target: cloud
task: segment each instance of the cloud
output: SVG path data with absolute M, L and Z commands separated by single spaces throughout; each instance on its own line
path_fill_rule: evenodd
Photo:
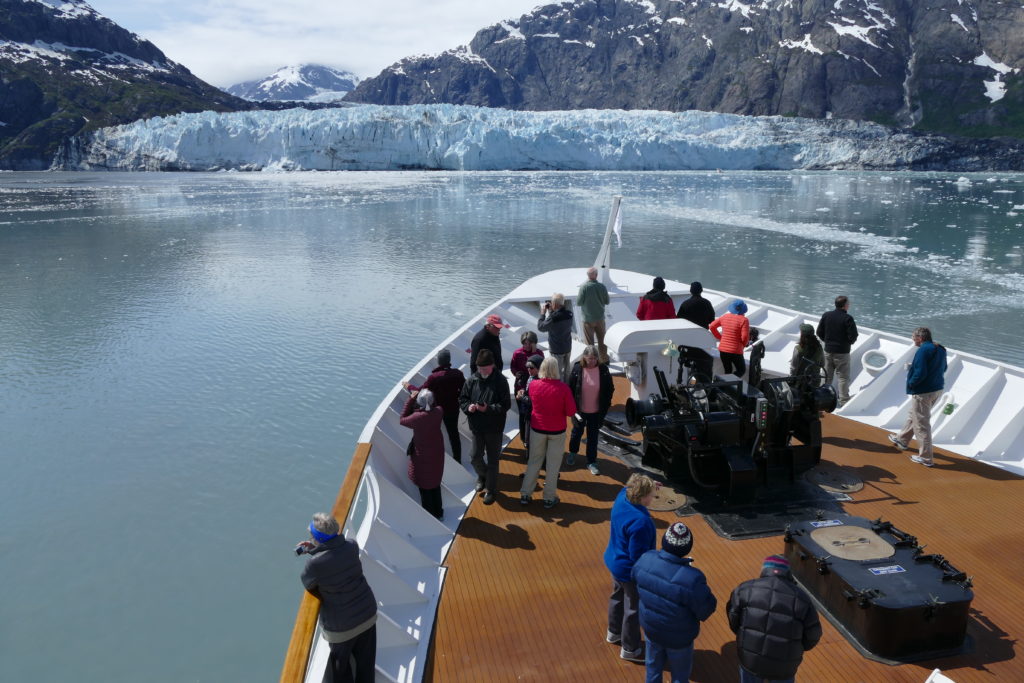
M 179 0 L 173 4 L 162 0 L 93 0 L 92 5 L 99 12 L 156 44 L 169 58 L 186 66 L 199 77 L 220 87 L 266 75 L 284 65 L 311 62 L 347 69 L 362 77 L 372 76 L 403 57 L 422 53 L 434 54 L 469 42 L 477 30 L 511 17 L 517 17 L 537 6 L 537 0 L 386 0 L 330 3 L 325 0 L 289 0 L 285 2 L 266 0 Z

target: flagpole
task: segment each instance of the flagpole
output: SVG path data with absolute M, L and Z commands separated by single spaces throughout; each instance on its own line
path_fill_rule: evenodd
M 620 204 L 622 199 L 622 195 L 615 195 L 601 246 L 593 266 L 598 270 L 598 281 L 607 284 L 610 267 L 610 259 L 611 237 L 614 232 L 621 247 L 621 221 Z

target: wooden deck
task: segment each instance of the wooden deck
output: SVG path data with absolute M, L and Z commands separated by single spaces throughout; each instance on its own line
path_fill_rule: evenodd
M 643 681 L 644 666 L 619 659 L 619 648 L 604 642 L 610 577 L 601 559 L 608 539 L 609 508 L 630 472 L 623 463 L 601 454 L 601 476 L 590 475 L 580 455 L 574 467 L 563 467 L 559 486 L 560 504 L 550 511 L 541 507 L 539 490 L 529 508 L 520 506 L 518 492 L 526 456 L 518 439 L 504 453 L 497 504 L 485 507 L 479 497 L 471 504 L 447 559 L 448 574 L 440 604 L 426 681 Z M 829 415 L 823 426 L 826 443 L 823 459 L 844 467 L 866 483 L 844 507 L 847 514 L 889 520 L 974 577 L 975 594 L 968 631 L 974 651 L 954 657 L 891 667 L 862 657 L 824 618 L 822 642 L 806 655 L 797 680 L 820 682 L 924 681 L 935 667 L 956 681 L 1024 681 L 1024 660 L 1016 660 L 1017 641 L 1024 632 L 1024 590 L 1019 579 L 1024 561 L 1024 528 L 1018 516 L 1024 496 L 1024 479 L 957 456 L 936 453 L 936 466 L 927 470 L 890 447 L 882 431 Z M 692 681 L 725 682 L 738 680 L 735 645 L 724 611 L 731 590 L 741 581 L 757 576 L 764 556 L 783 551 L 782 536 L 733 542 L 719 537 L 699 515 L 682 518 L 696 537 L 692 554 L 720 604 L 715 614 L 704 624 L 697 640 Z M 653 512 L 659 531 L 677 519 L 673 512 Z

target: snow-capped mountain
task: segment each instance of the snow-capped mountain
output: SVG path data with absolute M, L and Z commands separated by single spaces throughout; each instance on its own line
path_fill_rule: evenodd
M 296 66 L 287 66 L 262 79 L 235 84 L 225 90 L 230 94 L 253 101 L 292 101 L 331 102 L 340 100 L 358 84 L 359 78 L 354 74 L 318 64 L 304 64 Z
M 409 57 L 362 82 L 347 100 L 380 104 L 451 103 L 529 110 L 597 108 L 683 111 L 693 109 L 743 114 L 869 120 L 897 126 L 968 135 L 1024 135 L 1024 2 L 992 0 L 587 0 L 572 0 L 540 7 L 527 14 L 480 30 L 469 44 L 435 56 Z
M 251 106 L 208 85 L 168 58 L 155 46 L 99 14 L 84 0 L 0 0 L 0 168 L 34 170 L 48 167 L 59 144 L 67 135 L 159 114 L 207 110 L 233 110 Z
M 58 168 L 73 170 L 398 170 L 402 169 L 511 170 L 829 169 L 1021 169 L 1024 145 L 986 141 L 955 143 L 941 136 L 894 132 L 880 125 L 836 119 L 827 121 L 782 117 L 753 117 L 692 111 L 683 113 L 598 110 L 563 112 L 525 112 L 450 105 L 379 106 L 365 105 L 336 109 L 183 114 L 99 130 L 69 142 L 58 155 Z

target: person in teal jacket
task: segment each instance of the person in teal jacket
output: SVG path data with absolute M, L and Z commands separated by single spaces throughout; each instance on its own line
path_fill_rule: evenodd
M 658 485 L 646 474 L 634 473 L 629 478 L 624 489 L 618 495 L 611 510 L 610 539 L 604 555 L 604 561 L 612 576 L 612 593 L 609 600 L 607 642 L 620 645 L 620 658 L 630 661 L 644 663 L 645 656 L 639 621 L 639 599 L 636 585 L 632 575 L 633 566 L 645 552 L 655 548 L 656 533 L 654 524 L 647 506 L 653 501 Z
M 906 392 L 912 397 L 907 419 L 902 430 L 896 434 L 889 434 L 888 439 L 900 450 L 909 450 L 909 441 L 916 436 L 919 447 L 918 455 L 910 456 L 913 462 L 929 467 L 934 465 L 930 418 L 932 410 L 941 397 L 944 389 L 944 375 L 947 369 L 946 348 L 933 342 L 930 330 L 925 327 L 919 327 L 914 331 L 912 339 L 918 348 L 908 370 L 906 385 Z

